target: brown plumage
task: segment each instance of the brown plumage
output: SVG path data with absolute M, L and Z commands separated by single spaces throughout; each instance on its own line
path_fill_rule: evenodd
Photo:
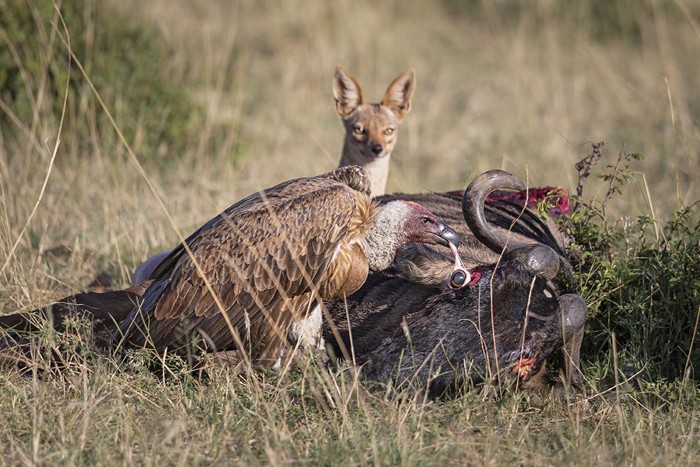
M 183 352 L 193 344 L 208 351 L 240 350 L 242 345 L 255 363 L 273 363 L 280 355 L 291 323 L 305 317 L 321 298 L 339 298 L 352 293 L 364 283 L 370 269 L 381 269 L 389 265 L 397 248 L 411 241 L 446 244 L 457 236 L 424 208 L 414 203 L 400 201 L 381 208 L 371 202 L 369 181 L 362 168 L 350 166 L 319 176 L 289 181 L 248 197 L 233 205 L 199 229 L 186 240 L 191 256 L 183 245 L 177 246 L 150 276 L 154 281 L 144 294 L 141 303 L 122 324 L 120 340 L 128 346 L 146 346 Z

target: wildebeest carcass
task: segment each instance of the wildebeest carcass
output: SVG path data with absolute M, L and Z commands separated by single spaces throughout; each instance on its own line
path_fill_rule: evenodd
M 542 220 L 535 211 L 513 202 L 488 196 L 496 190 L 527 190 L 521 181 L 504 171 L 492 170 L 476 178 L 463 193 L 393 195 L 380 197 L 380 203 L 400 198 L 420 203 L 451 224 L 461 237 L 459 251 L 470 277 L 455 277 L 468 283 L 447 285 L 454 263 L 447 250 L 411 244 L 401 250 L 391 268 L 371 275 L 363 287 L 345 300 L 326 302 L 328 314 L 323 334 L 330 352 L 339 358 L 354 358 L 367 379 L 393 384 L 400 387 L 412 384 L 436 396 L 464 384 L 486 381 L 513 381 L 520 386 L 542 388 L 546 361 L 557 353 L 569 383 L 579 384 L 578 361 L 586 310 L 586 303 L 569 289 L 570 266 L 564 251 L 564 240 L 554 222 Z

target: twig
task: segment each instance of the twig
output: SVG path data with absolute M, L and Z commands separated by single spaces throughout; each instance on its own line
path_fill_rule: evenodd
M 578 172 L 578 177 L 577 194 L 580 198 L 583 193 L 583 186 L 585 181 L 590 175 L 591 169 L 599 160 L 601 156 L 601 149 L 606 143 L 604 140 L 597 143 L 592 143 L 592 152 L 574 166 Z

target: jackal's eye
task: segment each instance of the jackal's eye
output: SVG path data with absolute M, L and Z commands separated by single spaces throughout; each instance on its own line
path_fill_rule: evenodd
M 355 126 L 353 129 L 354 134 L 358 135 L 362 135 L 365 134 L 366 130 L 361 126 Z
M 391 135 L 395 132 L 395 128 L 389 127 L 384 130 L 384 134 L 387 136 Z

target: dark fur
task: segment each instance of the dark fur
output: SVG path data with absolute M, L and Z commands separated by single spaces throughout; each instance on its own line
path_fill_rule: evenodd
M 335 339 L 330 325 L 326 324 L 325 337 L 333 354 L 340 356 L 351 348 L 358 364 L 365 364 L 363 375 L 369 379 L 385 382 L 391 381 L 396 385 L 416 384 L 429 390 L 433 396 L 466 382 L 480 382 L 487 376 L 496 374 L 492 325 L 495 329 L 498 366 L 502 376 L 511 370 L 520 357 L 539 357 L 531 373 L 536 373 L 546 358 L 563 346 L 562 314 L 569 311 L 560 309 L 558 297 L 562 295 L 556 283 L 536 276 L 526 266 L 527 253 L 535 247 L 524 247 L 505 255 L 498 268 L 482 268 L 479 283 L 454 291 L 440 291 L 394 276 L 389 272 L 377 274 L 359 292 L 347 300 L 351 318 L 350 332 L 345 317 L 345 306 L 339 302 L 329 303 L 329 311 L 339 329 L 340 341 Z M 529 316 L 524 333 L 526 310 L 535 311 L 539 317 Z
M 400 386 L 414 384 L 437 396 L 466 382 L 477 382 L 497 375 L 500 381 L 521 358 L 537 357 L 537 361 L 521 382 L 531 379 L 544 365 L 546 359 L 565 346 L 577 364 L 586 303 L 567 289 L 569 266 L 564 250 L 563 238 L 552 222 L 542 221 L 535 212 L 508 201 L 492 201 L 483 206 L 487 220 L 495 230 L 514 232 L 510 250 L 503 257 L 485 247 L 475 236 L 465 222 L 462 211 L 462 191 L 442 194 L 391 195 L 380 198 L 380 202 L 402 199 L 418 202 L 447 222 L 461 235 L 460 254 L 468 269 L 482 273 L 478 283 L 455 292 L 446 289 L 446 278 L 453 264 L 447 249 L 410 245 L 400 252 L 392 268 L 370 276 L 364 286 L 346 300 L 325 303 L 331 320 L 324 324 L 324 337 L 332 354 L 339 358 L 347 357 L 353 352 L 356 363 L 364 365 L 363 374 L 366 378 Z M 548 259 L 559 272 L 552 278 L 530 267 L 533 251 L 537 260 L 546 249 Z M 567 317 L 575 323 L 574 328 L 563 328 L 562 323 Z M 525 309 L 537 314 L 538 318 L 530 316 L 525 327 Z M 574 382 L 578 381 L 576 372 L 570 369 L 568 377 Z M 492 326 L 495 330 L 495 353 Z

